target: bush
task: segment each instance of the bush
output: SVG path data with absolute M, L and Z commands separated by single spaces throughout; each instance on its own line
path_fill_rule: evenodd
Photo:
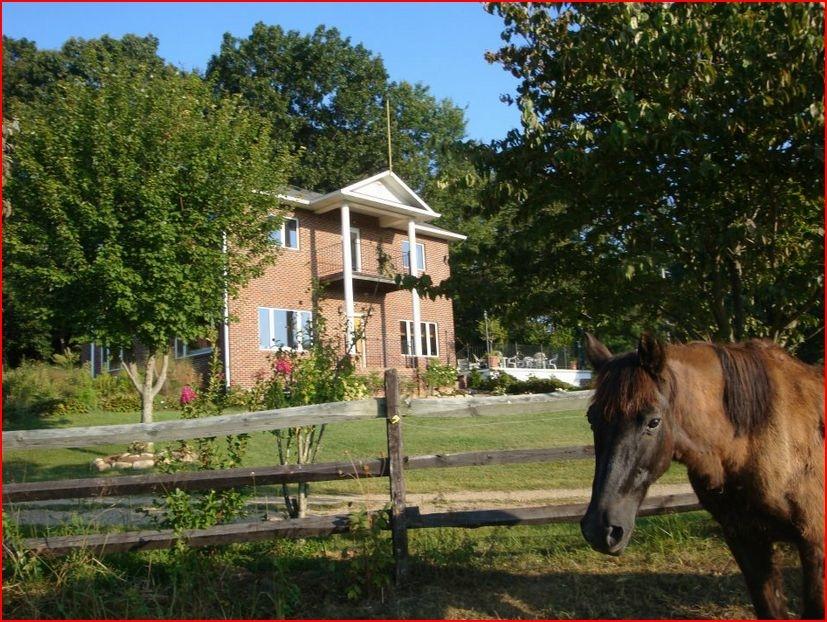
M 93 384 L 98 396 L 98 404 L 101 409 L 114 412 L 130 412 L 140 410 L 140 397 L 131 382 L 125 375 L 104 373 L 96 377 Z
M 431 361 L 422 375 L 424 381 L 430 392 L 443 387 L 454 387 L 457 376 L 457 369 L 449 364 L 443 364 L 438 361 Z
M 4 370 L 2 386 L 3 390 L 3 413 L 9 420 L 20 420 L 30 417 L 38 417 L 69 413 L 84 413 L 99 406 L 97 396 L 88 366 L 76 367 L 68 365 L 54 365 L 41 362 L 24 362 L 15 369 Z
M 558 390 L 569 390 L 578 388 L 555 378 L 542 379 L 530 376 L 526 381 L 521 381 L 504 372 L 495 377 L 484 378 L 479 371 L 473 370 L 469 375 L 469 387 L 480 391 L 489 392 L 497 395 L 510 394 L 549 393 Z
M 202 374 L 197 371 L 193 365 L 191 358 L 185 358 L 177 359 L 170 355 L 170 360 L 168 364 L 167 376 L 166 381 L 159 394 L 163 399 L 164 403 L 177 409 L 179 397 L 184 386 L 189 386 L 199 388 L 204 387 L 204 378 Z

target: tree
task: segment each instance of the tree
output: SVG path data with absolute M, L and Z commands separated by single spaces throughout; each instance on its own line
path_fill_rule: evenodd
M 388 167 L 385 102 L 388 98 L 392 107 L 393 169 L 419 192 L 438 175 L 444 147 L 462 139 L 465 133 L 464 112 L 448 100 L 437 101 L 424 85 L 390 82 L 381 58 L 361 45 L 354 45 L 334 28 L 318 27 L 310 36 L 257 22 L 248 38 L 238 38 L 226 33 L 219 53 L 210 60 L 206 75 L 219 93 L 238 94 L 269 119 L 278 143 L 292 143 L 296 149 L 299 162 L 290 181 L 295 185 L 321 191 L 332 191 Z
M 61 96 L 61 91 L 54 86 L 70 77 L 93 86 L 114 67 L 129 68 L 137 72 L 163 72 L 166 63 L 157 55 L 158 39 L 125 35 L 121 40 L 106 36 L 93 40 L 69 39 L 58 51 L 40 50 L 29 40 L 3 37 L 4 176 L 10 172 L 10 150 L 14 141 L 7 133 L 9 128 L 17 126 L 18 108 L 40 102 L 45 105 Z M 23 358 L 49 359 L 54 352 L 62 352 L 75 337 L 64 321 L 57 304 L 52 298 L 53 290 L 41 287 L 33 266 L 46 267 L 51 261 L 49 248 L 36 249 L 32 244 L 28 259 L 34 283 L 21 283 L 20 287 L 14 286 L 20 279 L 8 276 L 9 256 L 5 253 L 3 299 L 3 364 L 16 364 Z M 4 201 L 4 220 L 11 215 L 11 205 L 6 197 Z
M 792 347 L 804 344 L 811 357 L 823 356 L 823 270 L 823 11 L 814 4 L 736 5 L 665 4 L 583 5 L 495 4 L 487 8 L 504 19 L 503 47 L 487 56 L 521 79 L 516 102 L 522 113 L 522 127 L 499 143 L 497 157 L 482 170 L 488 196 L 483 205 L 508 205 L 513 211 L 503 261 L 520 275 L 519 286 L 530 293 L 518 306 L 526 316 L 552 315 L 570 325 L 625 332 L 624 326 L 652 325 L 676 338 L 740 339 L 749 336 L 767 337 Z M 506 285 L 504 295 L 516 293 Z
M 15 211 L 5 228 L 5 287 L 41 304 L 21 305 L 17 309 L 39 308 L 47 318 L 77 338 L 127 348 L 139 343 L 147 353 L 141 370 L 133 359 L 125 368 L 142 398 L 142 422 L 152 421 L 152 400 L 165 382 L 170 339 L 197 339 L 224 320 L 224 292 L 233 295 L 275 257 L 269 235 L 279 208 L 269 192 L 285 182 L 290 159 L 271 144 L 267 123 L 233 97 L 216 100 L 201 78 L 153 63 L 114 63 L 103 66 L 91 81 L 88 76 L 70 75 L 53 83 L 44 96 L 14 106 L 21 130 L 15 134 L 15 157 L 8 189 Z

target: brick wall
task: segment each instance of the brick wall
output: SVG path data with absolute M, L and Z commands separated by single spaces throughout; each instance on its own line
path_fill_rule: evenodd
M 293 214 L 299 221 L 299 249 L 281 249 L 278 260 L 263 276 L 251 282 L 230 304 L 230 314 L 236 319 L 229 327 L 230 369 L 231 382 L 244 386 L 251 385 L 257 372 L 266 370 L 268 352 L 259 348 L 258 308 L 262 307 L 312 311 L 311 286 L 313 277 L 336 273 L 336 262 L 341 271 L 340 211 L 336 210 L 320 215 L 298 208 Z M 412 319 L 411 293 L 357 278 L 354 283 L 355 312 L 368 314 L 365 332 L 364 355 L 360 363 L 366 371 L 410 365 L 410 359 L 402 355 L 399 321 Z M 377 247 L 381 248 L 396 268 L 401 269 L 402 242 L 408 238 L 405 232 L 380 227 L 377 218 L 351 212 L 351 226 L 359 229 L 361 241 L 361 262 L 364 273 L 374 274 L 378 272 Z M 421 321 L 437 323 L 439 336 L 439 360 L 454 363 L 452 302 L 443 298 L 432 301 L 424 297 L 421 301 Z M 425 246 L 426 271 L 436 284 L 449 276 L 448 245 L 446 241 L 419 235 L 416 240 Z M 335 334 L 344 316 L 343 284 L 339 278 L 327 286 L 321 306 L 331 335 Z

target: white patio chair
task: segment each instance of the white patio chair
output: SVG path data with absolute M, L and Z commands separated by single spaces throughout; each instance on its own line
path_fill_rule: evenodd
M 545 369 L 546 367 L 547 357 L 543 352 L 539 352 L 534 354 L 534 363 L 536 368 L 541 369 Z
M 558 358 L 559 355 L 555 354 L 554 356 L 548 358 L 546 362 L 547 367 L 550 369 L 557 369 L 557 365 L 556 365 Z
M 523 360 L 523 366 L 526 368 L 534 368 L 535 366 L 535 362 L 534 358 L 529 356 L 525 356 Z

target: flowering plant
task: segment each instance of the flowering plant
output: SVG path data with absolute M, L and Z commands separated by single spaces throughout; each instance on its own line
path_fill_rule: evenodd
M 197 399 L 197 393 L 190 385 L 186 385 L 182 387 L 180 396 L 179 401 L 181 406 L 185 406 L 190 403 Z

